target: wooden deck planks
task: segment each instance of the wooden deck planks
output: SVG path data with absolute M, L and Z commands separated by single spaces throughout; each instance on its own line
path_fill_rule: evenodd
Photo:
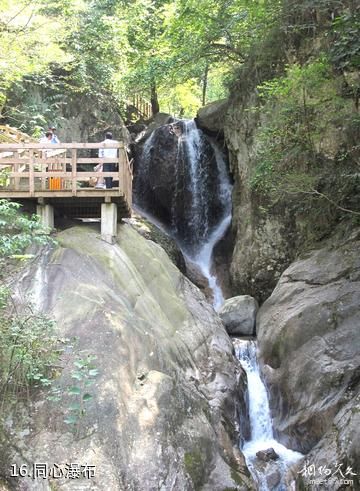
M 113 145 L 98 143 L 75 143 L 57 144 L 21 143 L 17 144 L 11 143 L 0 144 L 0 169 L 6 168 L 7 178 L 0 187 L 0 198 L 23 200 L 44 200 L 62 210 L 67 209 L 68 215 L 72 216 L 76 213 L 87 216 L 91 213 L 100 214 L 101 202 L 114 202 L 118 205 L 121 216 L 130 216 L 131 212 L 132 192 L 132 169 L 130 165 L 124 144 L 118 142 Z M 99 163 L 114 162 L 114 159 L 104 158 L 84 157 L 83 150 L 97 150 L 101 148 L 118 148 L 118 156 L 116 162 L 118 166 L 118 170 L 114 172 L 96 172 L 87 170 Z M 97 178 L 111 177 L 118 182 L 118 186 L 110 189 L 98 189 L 94 187 L 80 187 L 78 183 L 88 181 L 92 178 Z M 79 150 L 82 154 L 79 158 Z

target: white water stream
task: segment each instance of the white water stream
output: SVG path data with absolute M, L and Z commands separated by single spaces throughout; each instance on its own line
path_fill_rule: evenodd
M 209 286 L 213 293 L 213 307 L 218 311 L 224 302 L 224 298 L 222 290 L 218 283 L 216 275 L 211 272 L 213 250 L 218 241 L 222 238 L 231 222 L 231 214 L 225 217 L 215 229 L 210 236 L 207 242 L 203 246 L 199 252 L 195 257 L 190 258 L 194 263 L 198 265 L 205 278 L 208 280 Z
M 197 265 L 204 276 L 209 281 L 209 286 L 213 292 L 213 306 L 218 311 L 224 301 L 223 293 L 215 275 L 212 271 L 213 248 L 223 237 L 231 223 L 232 213 L 232 206 L 231 197 L 232 187 L 223 156 L 218 148 L 211 144 L 215 155 L 217 168 L 217 186 L 221 208 L 221 215 L 216 224 L 209 225 L 210 221 L 209 204 L 211 199 L 206 184 L 206 178 L 207 166 L 211 163 L 203 161 L 203 137 L 193 121 L 185 121 L 183 134 L 178 138 L 178 152 L 186 154 L 190 179 L 188 185 L 190 189 L 192 198 L 189 206 L 191 210 L 189 228 L 195 239 L 196 247 L 191 247 L 179 237 L 175 219 L 171 231 L 167 231 L 177 242 L 187 260 Z M 256 342 L 245 340 L 234 340 L 236 354 L 247 374 L 248 386 L 249 413 L 251 432 L 251 439 L 244 444 L 242 450 L 248 467 L 258 485 L 258 491 L 287 491 L 291 489 L 295 489 L 291 483 L 284 484 L 283 477 L 289 468 L 303 457 L 300 453 L 288 449 L 278 442 L 274 437 L 267 393 L 266 389 L 261 379 L 256 356 Z M 280 458 L 269 464 L 259 461 L 256 452 L 273 448 Z M 146 161 L 145 165 L 149 166 L 150 149 L 152 142 L 151 137 L 145 145 L 143 154 Z M 271 481 L 266 470 L 270 464 L 271 470 Z M 147 215 L 148 219 L 154 223 L 154 217 Z
M 202 184 L 203 178 L 200 165 L 201 153 L 201 144 L 200 132 L 196 126 L 195 122 L 193 120 L 185 122 L 185 134 L 179 138 L 179 146 L 185 144 L 190 163 L 191 188 L 194 199 L 192 205 L 192 215 L 196 226 L 197 222 L 202 223 L 206 222 L 206 229 L 207 235 L 200 245 L 200 249 L 194 254 L 182 250 L 183 254 L 191 261 L 197 265 L 204 276 L 208 281 L 210 289 L 213 291 L 213 307 L 218 311 L 224 302 L 224 297 L 216 276 L 212 271 L 212 259 L 214 247 L 224 235 L 231 222 L 232 214 L 231 193 L 232 189 L 224 158 L 217 146 L 212 145 L 216 160 L 217 170 L 218 171 L 219 197 L 223 207 L 223 212 L 222 216 L 209 235 L 208 232 L 208 217 L 207 204 L 211 198 L 205 194 L 206 190 Z M 198 208 L 200 203 L 202 203 L 202 207 Z
M 232 203 L 231 198 L 232 187 L 224 157 L 218 147 L 206 138 L 202 132 L 197 127 L 194 120 L 182 120 L 181 124 L 182 132 L 178 137 L 178 148 L 177 163 L 174 178 L 174 191 L 172 208 L 171 212 L 172 220 L 171 226 L 166 231 L 177 243 L 187 261 L 194 264 L 207 280 L 213 293 L 213 306 L 217 311 L 224 302 L 224 297 L 216 276 L 212 270 L 214 247 L 224 235 L 231 222 Z M 151 189 L 149 189 L 149 177 L 151 170 L 153 149 L 156 144 L 156 129 L 147 140 L 144 145 L 141 158 L 141 165 L 136 184 L 136 193 L 139 199 L 137 205 L 139 212 L 160 228 L 153 216 L 148 215 L 147 204 L 147 198 L 151 203 Z M 219 215 L 214 224 L 214 208 Z
M 289 484 L 287 485 L 281 482 L 281 478 L 286 472 L 289 467 L 303 457 L 301 453 L 293 451 L 287 448 L 274 439 L 272 422 L 270 412 L 268 397 L 266 389 L 261 379 L 256 354 L 256 341 L 242 340 L 236 339 L 234 343 L 236 355 L 247 374 L 248 384 L 249 413 L 251 432 L 251 439 L 244 444 L 242 450 L 248 467 L 259 487 L 259 491 L 285 491 L 292 489 Z M 272 464 L 276 466 L 280 481 L 275 487 L 271 487 L 267 481 L 265 473 L 261 472 L 260 466 L 256 465 L 257 459 L 256 452 L 273 448 L 280 458 Z

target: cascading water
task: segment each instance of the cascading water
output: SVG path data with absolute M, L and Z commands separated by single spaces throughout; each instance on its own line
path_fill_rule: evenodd
M 176 163 L 175 186 L 172 204 L 172 217 L 175 233 L 182 248 L 190 258 L 195 258 L 223 217 L 225 207 L 224 196 L 221 192 L 222 188 L 221 177 L 219 170 L 221 163 L 219 162 L 220 152 L 215 152 L 214 147 L 200 130 L 196 126 L 194 121 L 181 121 L 181 133 L 178 138 Z
M 213 304 L 216 310 L 222 305 L 224 298 L 216 277 L 212 272 L 212 259 L 214 247 L 224 235 L 231 222 L 231 213 L 232 209 L 231 194 L 232 188 L 223 155 L 197 128 L 194 121 L 180 121 L 177 136 L 177 149 L 174 153 L 175 138 L 169 131 L 169 125 L 155 130 L 144 145 L 141 161 L 141 174 L 138 179 L 137 190 L 138 205 L 159 218 L 165 218 L 166 229 L 176 240 L 187 260 L 196 264 L 208 281 L 213 293 Z M 266 389 L 261 380 L 256 357 L 256 344 L 252 341 L 234 340 L 236 354 L 247 374 L 248 384 L 249 413 L 251 430 L 251 439 L 244 444 L 242 449 L 248 466 L 261 491 L 284 491 L 289 489 L 282 481 L 287 469 L 301 458 L 301 454 L 288 449 L 274 439 L 271 419 Z M 280 458 L 271 465 L 273 481 L 275 472 L 277 481 L 274 486 L 269 481 L 266 466 L 270 464 L 260 465 L 256 452 L 273 448 Z M 164 171 L 164 163 L 159 161 L 158 155 L 163 151 L 163 145 L 169 145 L 169 141 L 173 143 L 166 150 L 172 154 Z M 166 221 L 166 214 L 160 212 L 164 208 L 172 212 Z M 159 185 L 160 173 L 166 181 Z M 171 165 L 173 172 L 168 172 Z
M 192 221 L 191 225 L 195 234 L 200 231 L 201 235 L 197 239 L 197 247 L 189 249 L 183 246 L 183 251 L 189 260 L 197 264 L 208 282 L 213 294 L 213 306 L 217 311 L 224 302 L 223 294 L 216 277 L 211 271 L 213 250 L 218 241 L 223 237 L 231 222 L 231 185 L 223 155 L 215 145 L 211 145 L 216 162 L 217 174 L 217 193 L 220 205 L 221 213 L 216 223 L 211 226 L 209 222 L 209 197 L 206 179 L 206 170 L 202 156 L 204 142 L 201 138 L 201 133 L 197 128 L 194 121 L 186 121 L 184 137 L 179 138 L 179 155 L 182 151 L 182 146 L 185 146 L 190 164 L 190 185 L 193 198 L 192 205 Z
M 209 286 L 213 292 L 213 307 L 218 311 L 224 302 L 224 298 L 221 287 L 218 284 L 216 275 L 212 274 L 211 270 L 213 249 L 216 244 L 224 235 L 231 222 L 231 213 L 222 219 L 218 227 L 213 231 L 208 240 L 200 250 L 198 254 L 194 258 L 190 258 L 194 263 L 198 265 L 205 278 L 208 280 Z
M 194 232 L 199 234 L 197 242 L 201 243 L 206 237 L 208 233 L 209 225 L 208 207 L 206 205 L 206 190 L 206 175 L 202 163 L 203 141 L 197 128 L 194 121 L 186 121 L 184 136 L 179 138 L 178 144 L 179 154 L 179 161 L 185 147 L 185 161 L 189 162 L 189 181 L 188 186 L 191 193 L 191 209 L 190 226 Z
M 135 185 L 136 202 L 140 208 L 145 210 L 163 221 L 170 233 L 174 237 L 187 260 L 195 264 L 206 278 L 213 293 L 213 305 L 217 309 L 222 305 L 224 298 L 216 277 L 212 272 L 212 256 L 215 245 L 224 235 L 231 222 L 231 185 L 223 155 L 215 144 L 211 143 L 196 126 L 195 121 L 178 121 L 180 129 L 177 139 L 169 132 L 170 124 L 155 130 L 145 143 L 141 157 L 141 163 Z M 160 159 L 159 155 L 164 154 L 164 146 L 170 157 L 166 163 Z
M 251 432 L 251 439 L 244 443 L 242 450 L 246 460 L 248 467 L 259 486 L 259 491 L 286 491 L 290 488 L 283 483 L 281 478 L 286 472 L 288 468 L 302 458 L 302 454 L 288 449 L 274 439 L 272 423 L 269 406 L 268 398 L 266 389 L 261 379 L 256 354 L 256 342 L 254 341 L 235 339 L 234 343 L 236 355 L 247 374 L 248 386 L 249 413 Z M 270 486 L 267 480 L 266 475 L 257 463 L 257 452 L 266 450 L 270 448 L 274 449 L 280 458 L 273 463 L 276 468 L 279 476 L 278 483 L 274 486 Z

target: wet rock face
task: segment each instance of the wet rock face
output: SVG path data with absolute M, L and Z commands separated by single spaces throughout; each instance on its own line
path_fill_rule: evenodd
M 150 212 L 163 221 L 166 225 L 170 226 L 172 221 L 171 215 L 172 199 L 175 192 L 175 179 L 177 150 L 177 140 L 176 136 L 170 133 L 171 125 L 165 125 L 154 130 L 145 143 L 141 152 L 138 153 L 135 164 L 134 173 L 134 189 L 136 202 L 143 208 Z
M 135 200 L 138 205 L 152 214 L 173 230 L 185 249 L 191 252 L 207 236 L 224 212 L 220 196 L 219 181 L 219 172 L 214 151 L 209 141 L 202 132 L 196 133 L 196 127 L 182 121 L 176 123 L 180 128 L 173 131 L 173 126 L 168 124 L 154 130 L 144 144 L 142 153 L 137 155 L 134 180 Z
M 254 489 L 242 456 L 237 447 L 235 423 L 240 413 L 245 413 L 245 376 L 233 355 L 232 344 L 216 314 L 198 289 L 183 277 L 160 246 L 141 237 L 129 224 L 119 226 L 117 245 L 110 245 L 100 240 L 99 233 L 85 226 L 68 229 L 58 234 L 58 246 L 41 255 L 18 281 L 19 293 L 32 296 L 36 307 L 56 318 L 59 338 L 78 338 L 75 346 L 67 347 L 59 363 L 63 367 L 54 383 L 63 390 L 61 399 L 57 404 L 47 401 L 47 392 L 35 395 L 36 399 L 18 420 L 15 416 L 8 423 L 9 438 L 0 449 L 0 460 L 7 454 L 8 460 L 1 463 L 1 470 L 10 468 L 10 463 L 39 462 L 60 463 L 77 462 L 96 466 L 96 476 L 90 483 L 93 489 L 144 491 L 166 489 L 221 491 L 225 488 L 244 490 Z M 74 382 L 71 377 L 75 359 L 80 354 L 94 354 L 99 373 L 94 384 L 88 390 L 93 396 L 80 423 L 79 438 L 75 438 L 64 419 L 72 402 L 67 390 Z M 31 490 L 48 489 L 43 482 L 25 478 L 13 484 L 15 488 Z M 75 489 L 73 485 L 88 487 L 90 481 L 62 479 L 53 483 L 65 490 Z
M 229 102 L 226 98 L 222 100 L 216 101 L 208 104 L 200 109 L 197 114 L 197 123 L 199 127 L 203 129 L 207 132 L 217 137 L 222 134 L 223 134 L 226 115 L 227 111 L 229 107 Z
M 209 286 L 208 280 L 203 274 L 198 265 L 186 258 L 185 261 L 186 266 L 185 273 L 186 277 L 203 292 L 209 303 L 213 303 L 213 292 Z
M 254 298 L 248 295 L 242 295 L 227 299 L 219 312 L 220 317 L 222 320 L 228 333 L 233 335 L 248 336 L 253 336 L 255 333 L 255 328 L 256 314 L 258 310 L 258 303 Z
M 272 461 L 270 460 L 275 460 L 279 459 L 279 455 L 277 454 L 273 448 L 268 448 L 270 449 L 265 449 L 267 450 L 257 452 L 256 455 L 259 459 L 265 462 Z
M 359 446 L 360 436 L 359 430 L 360 346 L 360 256 L 360 235 L 359 231 L 337 248 L 325 248 L 309 253 L 304 259 L 296 261 L 285 271 L 273 293 L 260 309 L 257 318 L 260 362 L 270 391 L 270 400 L 274 421 L 274 427 L 281 442 L 304 453 L 311 451 L 310 455 L 319 462 L 328 459 L 328 463 L 343 462 L 355 467 L 360 460 Z

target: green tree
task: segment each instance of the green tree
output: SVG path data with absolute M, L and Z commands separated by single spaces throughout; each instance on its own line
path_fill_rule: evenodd
M 182 82 L 190 78 L 196 78 L 203 91 L 202 102 L 206 102 L 207 85 L 211 85 L 211 79 L 219 79 L 219 74 L 228 72 L 243 63 L 254 43 L 268 32 L 276 21 L 279 8 L 277 2 L 267 0 L 251 2 L 244 0 L 223 0 L 219 1 L 211 0 L 181 0 L 172 4 L 172 8 L 168 13 L 166 28 L 160 41 L 166 46 L 167 58 L 168 76 L 171 80 Z
M 0 287 L 0 414 L 5 406 L 20 397 L 31 384 L 50 385 L 49 378 L 52 366 L 58 357 L 58 340 L 54 333 L 54 323 L 42 313 L 35 312 L 30 304 L 20 305 L 12 299 L 10 290 L 1 280 Z M 23 254 L 27 247 L 35 242 L 44 244 L 49 241 L 48 235 L 42 235 L 45 231 L 41 225 L 37 216 L 28 217 L 20 212 L 20 205 L 6 200 L 0 200 L 0 264 L 2 273 L 0 279 L 6 274 L 7 280 L 9 273 L 9 262 L 13 259 L 27 259 Z
M 96 0 L 91 2 L 87 2 L 85 7 L 77 17 L 77 26 L 68 37 L 65 44 L 66 50 L 72 55 L 71 68 L 74 76 L 78 78 L 77 85 L 82 91 L 89 92 L 96 97 L 101 97 L 105 93 L 109 93 L 122 95 L 122 76 L 127 70 L 125 53 L 127 44 L 125 25 L 117 14 L 120 2 L 112 1 Z
M 67 34 L 67 27 L 61 17 L 48 17 L 43 8 L 45 2 L 38 0 L 30 2 L 26 0 L 0 0 L 0 43 L 1 47 L 0 56 L 0 116 L 6 100 L 6 93 L 13 83 L 30 73 L 45 73 L 49 65 L 52 61 L 63 62 L 68 61 L 68 56 L 62 47 L 62 42 Z M 64 6 L 64 0 L 59 4 Z
M 128 48 L 126 53 L 129 69 L 124 78 L 128 93 L 141 94 L 150 100 L 153 114 L 159 112 L 158 90 L 166 71 L 166 64 L 164 47 L 160 40 L 164 30 L 165 21 L 167 13 L 167 3 L 163 0 L 136 0 L 127 4 L 119 14 L 122 18 L 122 22 L 127 25 L 127 32 Z
M 49 238 L 46 231 L 41 224 L 37 215 L 28 216 L 21 213 L 21 205 L 4 199 L 0 199 L 0 265 L 3 269 L 5 261 L 15 255 L 21 255 L 27 247 L 34 243 L 43 244 L 49 242 Z M 2 179 L 6 179 L 5 175 Z

